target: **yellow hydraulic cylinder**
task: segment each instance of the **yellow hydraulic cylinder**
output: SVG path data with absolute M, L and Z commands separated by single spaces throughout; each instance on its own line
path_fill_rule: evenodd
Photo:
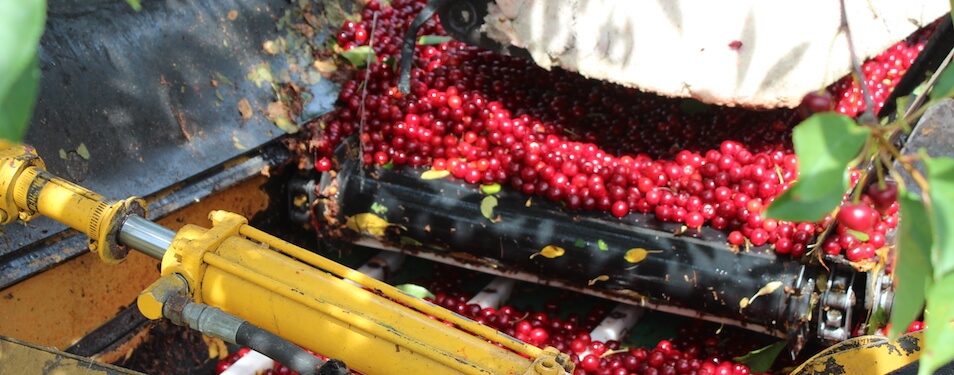
M 521 355 L 464 330 L 449 328 L 443 322 L 377 294 L 401 293 L 383 283 L 370 290 L 356 286 L 333 274 L 335 270 L 320 270 L 313 265 L 271 249 L 269 243 L 300 250 L 302 258 L 311 253 L 270 236 L 260 239 L 263 234 L 244 224 L 240 216 L 219 211 L 213 214 L 215 226 L 208 230 L 192 226 L 182 229 L 163 261 L 163 274 L 177 273 L 198 278 L 192 282 L 194 300 L 217 307 L 302 346 L 344 362 L 361 373 L 376 374 L 562 374 L 565 366 L 557 364 L 555 352 L 541 350 L 418 299 L 409 302 L 434 311 L 439 315 L 452 314 L 451 320 L 470 327 L 470 331 L 493 332 L 485 335 L 506 346 L 520 349 Z M 551 356 L 548 363 L 534 363 L 534 358 Z M 234 234 L 254 233 L 255 240 Z M 572 367 L 564 357 L 559 361 Z M 193 261 L 193 257 L 201 257 L 201 262 Z
M 7 224 L 17 219 L 28 220 L 36 215 L 41 214 L 87 234 L 91 251 L 99 253 L 101 259 L 109 264 L 116 264 L 124 259 L 128 251 L 125 247 L 119 245 L 117 236 L 123 220 L 129 215 L 134 214 L 145 217 L 146 205 L 141 199 L 131 198 L 120 201 L 109 200 L 91 191 L 70 182 L 54 176 L 44 170 L 44 165 L 33 149 L 25 146 L 15 146 L 0 141 L 0 190 L 0 224 Z

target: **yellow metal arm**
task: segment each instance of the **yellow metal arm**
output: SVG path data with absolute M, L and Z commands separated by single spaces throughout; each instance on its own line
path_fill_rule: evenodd
M 162 278 L 144 291 L 138 299 L 138 306 L 145 316 L 154 319 L 162 318 L 164 304 L 174 295 L 184 295 L 196 302 L 216 307 L 308 349 L 341 360 L 360 372 L 370 374 L 463 374 L 554 375 L 571 373 L 574 366 L 567 356 L 552 348 L 540 349 L 400 291 L 388 285 L 249 226 L 245 218 L 233 213 L 215 211 L 210 215 L 213 225 L 210 229 L 188 225 L 175 234 L 162 257 Z M 90 247 L 109 263 L 121 262 L 126 253 L 119 233 L 128 233 L 123 224 L 144 221 L 136 216 L 145 214 L 144 201 L 133 198 L 117 202 L 107 200 L 97 194 L 47 173 L 34 150 L 23 146 L 7 147 L 0 146 L 0 223 L 9 223 L 19 218 L 26 221 L 40 213 L 84 232 L 90 237 Z M 453 323 L 457 328 L 449 327 L 443 322 Z

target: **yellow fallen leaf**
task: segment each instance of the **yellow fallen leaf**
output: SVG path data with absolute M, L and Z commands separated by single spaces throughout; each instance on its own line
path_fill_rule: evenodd
M 299 128 L 289 117 L 287 108 L 284 103 L 279 101 L 269 103 L 266 112 L 266 117 L 282 130 L 289 134 L 293 134 L 298 132 Z
M 440 179 L 448 176 L 451 174 L 450 171 L 444 170 L 426 170 L 421 175 L 421 179 L 425 180 L 429 180 Z
M 239 150 L 245 150 L 247 149 L 236 136 L 232 136 L 233 147 L 234 147 Z
M 333 60 L 330 59 L 326 60 L 317 60 L 313 62 L 313 67 L 319 72 L 324 74 L 331 73 L 337 71 L 337 67 Z
M 782 282 L 780 281 L 773 281 L 768 283 L 764 286 L 757 292 L 756 296 L 767 295 L 772 293 L 782 286 Z
M 77 154 L 81 156 L 84 159 L 89 160 L 91 155 L 87 147 L 84 143 L 80 143 L 76 150 Z
M 661 253 L 661 250 L 647 250 L 643 248 L 633 248 L 628 250 L 624 256 L 625 260 L 630 263 L 637 263 L 641 262 L 647 258 L 650 253 Z
M 606 281 L 610 279 L 609 276 L 605 275 L 601 275 L 589 281 L 588 280 L 588 285 L 591 286 L 601 281 Z
M 278 44 L 275 41 L 269 40 L 265 42 L 264 42 L 262 47 L 265 52 L 274 55 L 278 54 L 280 52 L 280 48 Z
M 246 98 L 242 98 L 237 104 L 237 108 L 243 120 L 247 120 L 251 118 L 253 113 L 249 100 Z
M 362 213 L 347 218 L 345 225 L 347 228 L 359 233 L 365 233 L 377 237 L 384 237 L 385 231 L 391 224 L 384 219 L 372 213 Z
M 554 258 L 559 257 L 565 254 L 565 250 L 561 247 L 553 245 L 547 245 L 539 252 L 535 253 L 530 256 L 530 260 L 539 255 L 541 255 L 550 259 Z
M 228 355 L 228 349 L 226 345 L 223 340 L 217 338 L 209 337 L 203 334 L 202 339 L 207 345 L 209 350 L 208 359 L 225 359 Z
M 768 283 L 757 291 L 755 295 L 751 298 L 744 298 L 740 302 L 740 307 L 743 309 L 748 305 L 755 301 L 759 296 L 768 295 L 774 293 L 778 288 L 782 286 L 782 281 L 773 281 Z

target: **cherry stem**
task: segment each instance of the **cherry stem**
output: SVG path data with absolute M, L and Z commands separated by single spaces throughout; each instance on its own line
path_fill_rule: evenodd
M 365 105 L 367 93 L 367 83 L 370 79 L 371 68 L 371 64 L 370 60 L 373 53 L 371 53 L 366 56 L 365 73 L 365 77 L 362 83 L 362 92 L 359 110 L 360 110 L 359 134 L 363 134 L 365 130 L 366 116 Z M 369 42 L 368 47 L 373 51 L 378 14 L 375 10 L 373 14 Z M 363 160 L 364 153 L 359 136 L 359 160 Z M 364 167 L 359 170 L 363 173 Z
M 881 146 L 888 151 L 901 166 L 912 178 L 925 194 L 928 190 L 928 182 L 924 177 L 911 163 L 912 158 L 903 156 L 895 145 L 882 137 L 878 137 L 877 139 Z
M 841 23 L 839 28 L 844 32 L 848 46 L 851 63 L 853 67 L 855 77 L 859 83 L 866 104 L 866 108 L 862 117 L 862 122 L 866 125 L 873 127 L 877 126 L 876 117 L 874 114 L 874 103 L 859 60 L 855 50 L 852 36 L 847 19 L 847 13 L 845 5 L 845 0 L 840 0 L 841 14 Z
M 609 350 L 600 355 L 599 358 L 603 358 L 616 354 L 625 353 L 629 352 L 629 348 L 622 348 L 614 350 Z

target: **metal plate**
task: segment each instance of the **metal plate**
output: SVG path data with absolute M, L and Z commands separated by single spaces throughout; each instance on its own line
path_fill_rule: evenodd
M 219 0 L 143 2 L 141 12 L 134 11 L 126 2 L 107 0 L 67 0 L 50 2 L 46 30 L 38 53 L 43 74 L 38 102 L 25 142 L 36 148 L 50 171 L 110 198 L 133 196 L 151 197 L 150 204 L 168 212 L 257 173 L 269 159 L 259 148 L 285 134 L 261 114 L 276 95 L 267 81 L 259 86 L 246 76 L 264 63 L 274 71 L 285 68 L 285 58 L 262 52 L 262 43 L 284 35 L 276 23 L 293 4 L 283 0 Z M 86 250 L 83 238 L 68 238 L 74 233 L 44 217 L 25 224 L 12 224 L 0 229 L 0 288 Z M 313 101 L 327 113 L 337 96 L 337 87 L 328 80 L 312 88 Z M 250 119 L 243 119 L 236 105 L 247 98 L 254 113 Z

